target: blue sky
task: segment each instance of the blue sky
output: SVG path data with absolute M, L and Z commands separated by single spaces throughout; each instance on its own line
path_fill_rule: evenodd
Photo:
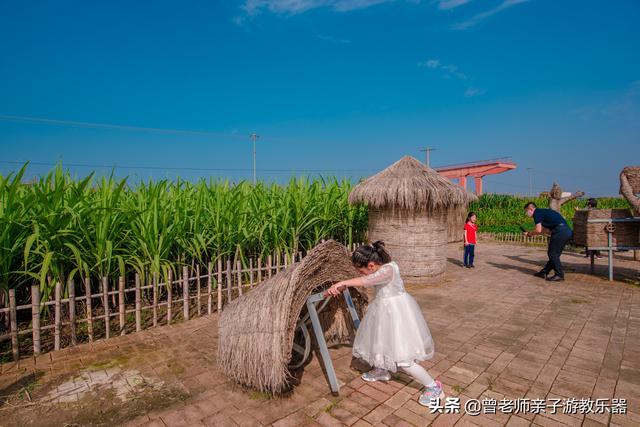
M 222 176 L 235 180 L 252 178 L 250 132 L 258 132 L 258 178 L 282 181 L 306 171 L 357 178 L 381 169 L 407 154 L 423 159 L 420 147 L 433 146 L 432 166 L 509 156 L 518 164 L 518 170 L 485 178 L 485 191 L 528 194 L 531 167 L 535 192 L 549 189 L 554 179 L 567 191 L 581 189 L 592 195 L 617 195 L 619 170 L 640 161 L 640 1 L 530 0 L 267 0 L 170 2 L 90 1 L 0 1 L 0 174 L 17 169 L 14 162 L 33 161 L 30 174 L 42 173 L 59 159 L 78 175 L 116 165 L 117 174 L 140 178 Z M 89 126 L 70 122 L 117 125 L 122 127 Z M 186 131 L 163 132 L 151 129 Z

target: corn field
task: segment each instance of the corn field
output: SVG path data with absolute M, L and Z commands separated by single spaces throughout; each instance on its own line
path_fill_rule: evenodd
M 346 244 L 364 240 L 367 223 L 366 207 L 349 205 L 347 198 L 351 185 L 348 181 L 292 179 L 286 186 L 242 183 L 233 185 L 227 181 L 203 180 L 194 183 L 183 181 L 149 181 L 131 187 L 125 179 L 87 177 L 76 180 L 60 166 L 31 183 L 23 183 L 26 165 L 19 172 L 0 177 L 0 298 L 5 299 L 8 288 L 15 288 L 18 301 L 28 301 L 30 285 L 39 284 L 43 301 L 49 299 L 57 281 L 64 284 L 75 278 L 94 278 L 91 283 L 98 283 L 102 277 L 115 278 L 137 273 L 143 278 L 156 274 L 166 279 L 171 271 L 175 277 L 182 266 L 215 262 L 222 257 L 247 266 L 249 257 L 263 257 L 274 252 L 292 254 L 308 250 L 322 239 L 333 238 Z
M 64 284 L 75 278 L 89 278 L 96 285 L 103 278 L 116 278 L 137 273 L 144 279 L 156 275 L 165 280 L 171 271 L 175 277 L 183 266 L 204 265 L 222 258 L 246 267 L 250 258 L 265 258 L 267 254 L 284 253 L 291 255 L 311 248 L 322 239 L 332 238 L 347 244 L 366 241 L 367 211 L 366 206 L 349 206 L 348 195 L 352 185 L 349 181 L 292 179 L 286 186 L 202 180 L 195 183 L 184 181 L 149 181 L 133 186 L 124 179 L 110 177 L 96 178 L 93 174 L 81 179 L 74 178 L 60 166 L 31 183 L 24 183 L 25 165 L 19 172 L 0 177 L 0 306 L 5 305 L 8 288 L 15 288 L 19 302 L 28 302 L 30 285 L 39 284 L 43 300 L 49 300 L 57 281 Z M 524 215 L 523 206 L 526 198 L 486 194 L 468 208 L 477 212 L 480 232 L 519 233 L 518 225 L 530 226 L 531 220 Z M 599 199 L 599 208 L 628 207 L 622 198 Z M 579 200 L 564 204 L 562 214 L 571 220 L 575 206 L 585 207 L 585 200 Z M 548 201 L 544 198 L 533 198 L 539 207 L 547 207 Z

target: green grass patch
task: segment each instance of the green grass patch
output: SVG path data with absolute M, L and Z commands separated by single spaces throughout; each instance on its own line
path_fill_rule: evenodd
M 265 392 L 257 391 L 254 390 L 249 392 L 249 397 L 251 400 L 264 401 L 272 400 L 273 398 L 273 394 L 269 392 Z

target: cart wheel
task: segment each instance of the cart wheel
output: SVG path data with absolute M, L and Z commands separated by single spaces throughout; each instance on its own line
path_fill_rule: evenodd
M 608 223 L 605 227 L 606 232 L 610 233 L 614 233 L 616 229 L 615 224 L 611 223 Z
M 293 370 L 300 368 L 309 358 L 311 347 L 310 333 L 305 322 L 299 319 L 294 335 L 294 339 L 291 358 L 288 367 Z

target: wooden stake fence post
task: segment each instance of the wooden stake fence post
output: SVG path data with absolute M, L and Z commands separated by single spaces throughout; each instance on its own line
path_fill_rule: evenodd
M 272 276 L 272 256 L 270 253 L 267 258 L 267 274 L 268 278 L 271 278 Z
M 88 332 L 89 342 L 93 342 L 94 337 L 93 334 L 93 324 L 92 301 L 91 286 L 90 278 L 86 277 L 84 280 L 86 300 L 87 331 Z
M 39 355 L 41 350 L 40 331 L 40 292 L 39 285 L 32 285 L 31 289 L 32 303 L 32 325 L 33 329 L 32 333 L 33 337 L 33 347 L 35 355 Z
M 104 316 L 105 327 L 106 339 L 110 339 L 110 311 L 109 307 L 108 288 L 108 278 L 103 276 L 102 281 L 103 300 L 104 306 L 104 312 L 105 318 Z
M 254 277 L 253 262 L 253 258 L 250 258 L 249 261 L 249 277 L 250 281 L 249 286 L 250 284 L 250 289 L 252 289 L 254 284 Z
M 238 286 L 239 296 L 243 296 L 242 283 L 242 268 L 241 261 L 237 259 L 236 263 L 237 275 Z
M 187 266 L 183 267 L 182 275 L 183 281 L 182 280 L 183 300 L 183 316 L 184 320 L 188 320 L 189 318 L 189 270 Z
M 227 290 L 228 302 L 232 302 L 232 278 L 231 261 L 227 259 L 226 266 L 226 272 L 227 286 Z
M 141 304 L 142 306 L 141 297 L 141 283 L 139 273 L 135 273 L 135 312 L 136 332 L 141 332 Z
M 158 323 L 158 272 L 154 272 L 153 275 L 153 293 L 152 291 L 153 299 L 153 326 L 156 327 Z
M 196 275 L 197 295 L 197 316 L 200 317 L 201 315 L 201 287 L 200 270 L 200 266 L 198 263 L 196 266 Z
M 217 311 L 220 313 L 223 307 L 222 290 L 222 260 L 219 258 L 217 261 Z
M 74 346 L 77 344 L 76 325 L 76 312 L 75 289 L 75 281 L 71 279 L 68 283 L 69 307 L 69 317 L 71 340 L 71 345 Z
M 207 305 L 207 312 L 209 316 L 212 314 L 212 264 L 213 263 L 209 262 L 207 268 L 207 292 L 208 296 Z
M 11 288 L 9 291 L 10 320 L 10 327 L 12 346 L 12 352 L 14 361 L 18 361 L 19 357 L 19 345 L 18 338 L 17 317 L 16 300 L 15 293 L 15 289 Z
M 54 351 L 60 350 L 60 344 L 61 322 L 61 283 L 58 281 L 56 281 L 55 285 L 54 318 Z
M 172 296 L 173 276 L 173 272 L 171 268 L 168 273 L 167 292 L 167 325 L 171 324 L 172 314 Z
M 258 278 L 257 282 L 258 284 L 262 282 L 262 261 L 261 256 L 257 258 L 258 272 Z
M 119 291 L 118 295 L 119 309 L 119 319 L 120 335 L 126 335 L 126 329 L 125 325 L 126 321 L 125 314 L 125 278 L 121 276 L 119 279 Z

